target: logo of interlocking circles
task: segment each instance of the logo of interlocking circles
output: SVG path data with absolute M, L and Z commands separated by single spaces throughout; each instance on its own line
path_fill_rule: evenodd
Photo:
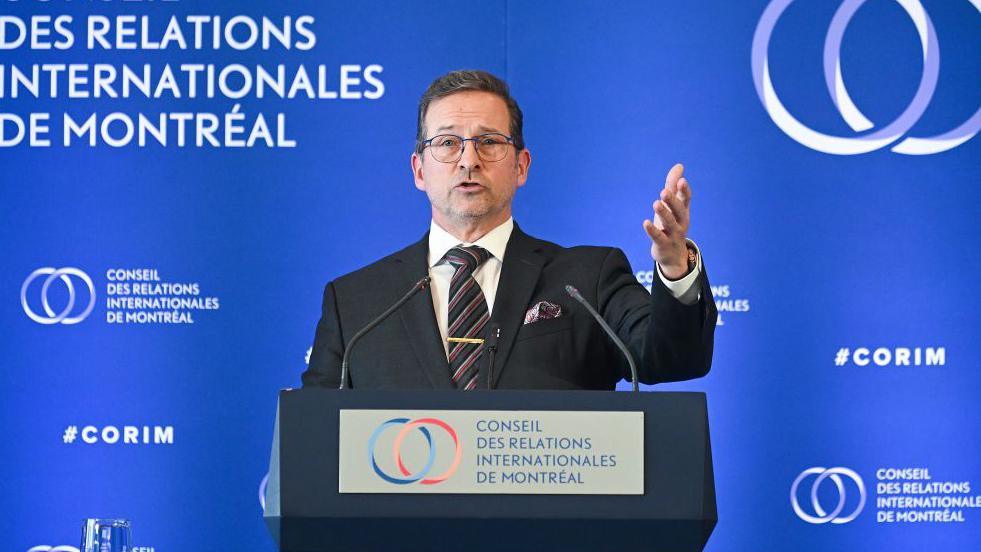
M 803 124 L 790 113 L 780 100 L 772 84 L 768 62 L 768 47 L 774 28 L 783 12 L 795 0 L 773 0 L 764 11 L 755 32 L 752 45 L 752 73 L 757 94 L 774 123 L 791 138 L 808 147 L 828 154 L 849 155 L 867 153 L 894 144 L 890 151 L 908 155 L 924 155 L 938 153 L 952 149 L 973 138 L 981 128 L 981 107 L 965 122 L 953 129 L 938 135 L 926 137 L 907 136 L 907 132 L 916 124 L 929 105 L 937 85 L 940 63 L 938 38 L 930 18 L 919 0 L 896 0 L 914 23 L 921 47 L 923 62 L 923 73 L 917 90 L 911 102 L 896 120 L 869 134 L 851 137 L 834 136 L 818 132 Z M 872 130 L 876 125 L 865 116 L 851 98 L 843 81 L 840 60 L 841 43 L 847 26 L 854 15 L 866 0 L 844 0 L 833 17 L 826 35 L 823 54 L 823 69 L 826 86 L 836 108 L 849 127 L 856 132 Z M 970 0 L 973 6 L 981 13 L 981 0 Z
M 76 268 L 58 268 L 45 267 L 36 270 L 29 275 L 22 285 L 20 297 L 24 312 L 35 322 L 48 325 L 57 323 L 69 325 L 78 323 L 86 318 L 94 308 L 96 300 L 95 289 L 92 281 L 87 274 Z M 52 284 L 57 281 L 61 282 L 67 290 L 68 300 L 64 308 L 59 312 L 55 312 L 51 307 L 48 296 Z M 43 315 L 34 312 L 28 303 L 27 292 L 32 283 L 41 276 L 46 276 L 40 291 L 41 304 L 44 311 Z M 76 309 L 76 288 L 72 278 L 76 278 L 88 288 L 88 303 L 83 310 Z
M 439 484 L 449 478 L 458 468 L 462 457 L 462 449 L 456 433 L 452 427 L 444 421 L 434 418 L 421 418 L 414 420 L 407 418 L 395 418 L 387 421 L 378 426 L 369 438 L 368 449 L 369 460 L 376 474 L 387 482 L 400 485 L 404 485 L 418 482 L 424 485 Z M 405 438 L 411 430 L 417 430 L 425 439 L 428 445 L 428 455 L 424 466 L 414 473 L 408 469 L 403 461 L 402 452 L 402 445 Z M 430 430 L 427 426 L 436 426 L 445 431 L 453 441 L 455 447 L 452 464 L 441 474 L 429 476 L 437 457 L 437 448 L 433 440 Z M 394 475 L 387 473 L 378 465 L 376 453 L 379 438 L 386 429 L 400 426 L 401 428 L 395 438 L 391 453 L 399 473 Z
M 833 524 L 841 524 L 849 522 L 856 518 L 864 507 L 866 500 L 866 490 L 863 481 L 857 473 L 847 468 L 839 467 L 828 468 L 820 467 L 814 467 L 803 471 L 794 481 L 790 491 L 791 504 L 796 514 L 804 521 L 814 524 L 821 524 L 829 522 Z M 838 501 L 834 508 L 829 511 L 824 508 L 818 498 L 819 489 L 824 481 L 830 479 L 838 491 Z M 802 482 L 812 475 L 818 476 L 811 482 L 810 493 L 810 505 L 814 515 L 805 510 L 800 504 L 798 498 L 798 489 Z M 854 484 L 854 488 L 858 491 L 859 499 L 858 503 L 854 510 L 846 515 L 841 515 L 846 504 L 847 490 L 853 485 L 846 485 L 844 479 L 840 476 L 844 476 Z

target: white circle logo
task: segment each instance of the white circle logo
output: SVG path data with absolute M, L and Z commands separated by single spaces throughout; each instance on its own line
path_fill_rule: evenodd
M 85 319 L 93 310 L 96 300 L 95 289 L 92 281 L 87 274 L 76 268 L 57 268 L 45 267 L 36 270 L 29 275 L 22 285 L 20 297 L 24 311 L 33 321 L 47 325 L 59 323 L 68 325 L 75 324 Z M 48 296 L 50 286 L 56 280 L 60 280 L 66 287 L 68 294 L 68 300 L 66 305 L 58 314 L 51 308 Z M 28 288 L 39 276 L 47 276 L 41 288 L 40 294 L 42 307 L 46 316 L 39 315 L 32 310 L 27 299 Z M 71 277 L 76 277 L 87 287 L 89 293 L 87 306 L 77 316 L 70 316 L 76 307 L 76 290 Z
M 265 511 L 266 507 L 266 495 L 269 477 L 268 472 L 263 478 L 260 483 L 259 490 L 259 499 L 260 505 L 262 510 Z
M 803 124 L 790 114 L 777 95 L 771 80 L 768 59 L 768 47 L 776 23 L 785 10 L 794 0 L 773 0 L 764 11 L 755 32 L 752 47 L 752 71 L 755 88 L 764 107 L 776 125 L 791 138 L 808 147 L 824 153 L 843 155 L 861 154 L 880 149 L 896 142 L 890 151 L 910 155 L 926 155 L 950 150 L 971 139 L 981 130 L 981 107 L 967 121 L 950 131 L 934 136 L 924 138 L 908 136 L 899 141 L 916 123 L 927 109 L 937 85 L 940 63 L 938 40 L 932 22 L 919 0 L 896 0 L 913 22 L 919 38 L 923 61 L 923 73 L 917 90 L 909 105 L 897 119 L 884 127 L 868 134 L 854 137 L 841 137 L 820 133 Z M 844 0 L 833 17 L 826 36 L 823 55 L 824 80 L 834 104 L 847 125 L 857 132 L 871 130 L 875 126 L 859 109 L 852 100 L 843 81 L 840 61 L 841 43 L 847 26 L 856 12 L 867 0 Z M 970 0 L 973 6 L 981 13 L 981 0 Z
M 863 481 L 857 473 L 847 468 L 839 467 L 830 468 L 814 467 L 803 471 L 793 482 L 790 492 L 791 504 L 796 514 L 804 521 L 814 524 L 821 524 L 829 522 L 836 524 L 841 524 L 849 522 L 856 518 L 864 507 L 866 500 L 866 490 Z M 835 508 L 829 512 L 824 509 L 818 500 L 818 491 L 821 484 L 826 479 L 830 479 L 834 484 L 838 492 L 839 498 Z M 816 479 L 811 483 L 810 498 L 810 505 L 816 515 L 812 515 L 804 510 L 799 504 L 797 492 L 802 481 L 810 475 L 817 475 Z M 859 502 L 853 511 L 846 516 L 840 515 L 846 504 L 846 490 L 842 475 L 854 482 L 859 494 Z

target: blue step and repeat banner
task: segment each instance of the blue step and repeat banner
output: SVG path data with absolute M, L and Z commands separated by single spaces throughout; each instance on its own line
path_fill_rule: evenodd
M 713 370 L 704 379 L 657 387 L 708 393 L 720 518 L 707 550 L 976 550 L 981 542 L 981 435 L 977 276 L 981 271 L 981 141 L 981 3 L 977 0 L 784 0 L 660 2 L 398 2 L 0 0 L 0 306 L 0 396 L 3 551 L 75 551 L 84 517 L 129 517 L 137 550 L 273 550 L 260 510 L 278 388 L 297 387 L 310 350 L 324 283 L 420 238 L 429 225 L 427 197 L 413 187 L 409 166 L 418 97 L 433 78 L 455 68 L 481 68 L 506 78 L 525 113 L 525 136 L 533 158 L 530 180 L 516 197 L 515 218 L 528 233 L 566 245 L 601 244 L 623 247 L 642 283 L 653 278 L 648 239 L 641 226 L 671 164 L 682 161 L 694 191 L 692 236 L 702 249 L 720 312 Z

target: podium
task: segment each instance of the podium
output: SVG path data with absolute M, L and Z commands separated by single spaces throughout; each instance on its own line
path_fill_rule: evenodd
M 272 448 L 264 519 L 281 552 L 415 550 L 488 551 L 553 550 L 574 551 L 677 551 L 702 550 L 717 522 L 717 514 L 705 394 L 681 392 L 523 391 L 336 390 L 305 389 L 281 391 Z M 643 412 L 643 494 L 623 495 L 593 494 L 441 494 L 343 493 L 339 492 L 340 424 L 342 410 L 634 412 Z

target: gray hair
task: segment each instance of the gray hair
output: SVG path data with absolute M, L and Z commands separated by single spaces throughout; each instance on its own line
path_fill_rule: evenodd
M 450 72 L 435 79 L 421 97 L 418 108 L 417 135 L 415 152 L 421 154 L 424 148 L 423 142 L 427 139 L 426 134 L 425 117 L 432 102 L 461 91 L 482 91 L 492 93 L 505 101 L 509 112 L 509 132 L 512 136 L 514 145 L 519 152 L 525 148 L 522 131 L 523 117 L 520 107 L 511 95 L 507 83 L 490 73 L 478 70 L 459 70 Z

